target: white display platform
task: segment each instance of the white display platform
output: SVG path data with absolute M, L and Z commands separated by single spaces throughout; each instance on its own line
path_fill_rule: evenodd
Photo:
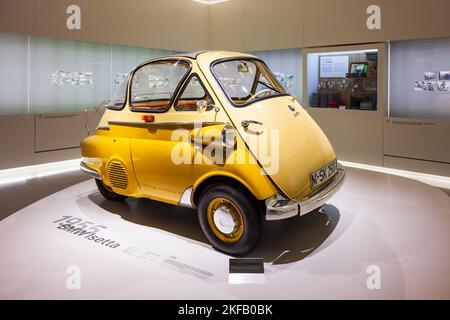
M 349 168 L 345 185 L 325 208 L 324 213 L 316 211 L 304 216 L 279 222 L 266 222 L 263 237 L 259 246 L 248 256 L 265 258 L 265 276 L 247 284 L 229 284 L 228 256 L 212 249 L 201 232 L 194 210 L 167 205 L 143 199 L 130 199 L 123 203 L 116 203 L 105 200 L 97 191 L 93 180 L 86 181 L 56 193 L 23 209 L 0 222 L 0 299 L 28 298 L 83 299 L 282 299 L 407 299 L 426 298 L 450 299 L 450 198 L 440 190 L 416 181 L 394 176 Z M 64 216 L 70 216 L 107 227 L 96 233 L 98 237 L 112 240 L 120 246 L 113 248 L 111 240 L 106 244 L 59 229 L 57 221 Z M 368 290 L 368 267 L 376 265 L 380 269 L 381 289 Z M 81 289 L 69 289 L 67 284 L 73 277 L 71 266 L 79 267 Z

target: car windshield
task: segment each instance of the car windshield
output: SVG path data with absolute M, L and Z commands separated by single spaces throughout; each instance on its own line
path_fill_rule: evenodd
M 217 80 L 220 84 L 228 98 L 233 102 L 235 106 L 243 106 L 259 99 L 287 94 L 286 90 L 282 87 L 276 78 L 267 67 L 264 63 L 258 60 L 249 60 L 229 60 L 217 63 L 213 67 L 213 72 Z

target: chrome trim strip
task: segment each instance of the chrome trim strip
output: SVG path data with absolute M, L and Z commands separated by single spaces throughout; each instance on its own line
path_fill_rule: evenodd
M 186 207 L 193 208 L 191 200 L 191 197 L 193 189 L 194 188 L 190 187 L 184 191 L 182 195 L 178 204 L 180 206 Z
M 175 122 L 177 121 L 171 122 L 147 122 L 127 121 L 109 121 L 109 124 L 118 125 L 133 125 L 146 126 L 169 125 L 209 125 L 213 125 L 230 124 L 226 122 L 202 122 L 198 121 L 186 122 Z
M 80 170 L 85 173 L 96 179 L 101 179 L 101 177 L 99 173 L 93 169 L 89 168 L 84 162 L 81 162 L 80 165 Z
M 320 207 L 324 204 L 341 188 L 346 174 L 346 170 L 342 165 L 338 164 L 338 175 L 333 179 L 329 185 L 318 193 L 305 200 L 301 201 L 283 199 L 279 199 L 274 205 L 268 205 L 268 203 L 273 197 L 266 200 L 266 220 L 272 221 L 273 220 L 279 220 L 289 218 L 298 215 L 303 215 L 314 210 L 315 209 Z

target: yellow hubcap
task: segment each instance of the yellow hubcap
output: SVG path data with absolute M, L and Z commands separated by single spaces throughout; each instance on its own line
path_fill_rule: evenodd
M 242 238 L 244 227 L 243 217 L 237 206 L 229 200 L 224 198 L 214 198 L 209 204 L 207 210 L 207 217 L 208 223 L 215 236 L 216 236 L 222 241 L 229 243 L 234 243 L 238 241 Z

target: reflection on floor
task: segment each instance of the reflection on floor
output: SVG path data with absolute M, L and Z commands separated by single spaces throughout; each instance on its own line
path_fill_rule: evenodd
M 77 183 L 88 180 L 90 177 L 78 170 L 58 174 L 36 178 L 18 182 L 5 184 L 0 185 L 0 220 L 1 220 L 19 210 L 43 198 Z
M 389 298 L 450 298 L 450 253 L 448 249 L 450 242 L 450 198 L 440 190 L 418 182 L 399 177 L 350 168 L 345 184 L 339 193 L 323 208 L 303 216 L 276 222 L 265 222 L 262 241 L 248 257 L 263 257 L 265 262 L 265 281 L 261 284 L 247 284 L 233 285 L 228 282 L 228 256 L 213 250 L 199 228 L 195 210 L 172 206 L 144 199 L 129 199 L 123 203 L 114 203 L 106 200 L 98 193 L 92 180 L 83 182 L 56 193 L 23 209 L 0 222 L 0 298 L 155 298 L 194 299 L 198 298 L 245 299 L 365 298 L 370 299 Z M 96 237 L 63 227 L 67 222 L 77 225 L 91 226 L 99 230 Z M 369 289 L 373 268 L 379 271 L 380 289 Z M 72 270 L 80 270 L 81 289 L 73 289 L 69 282 L 73 280 Z
M 339 211 L 333 205 L 325 205 L 322 209 L 310 214 L 283 221 L 269 222 L 265 221 L 263 237 L 256 249 L 247 256 L 264 258 L 265 263 L 282 264 L 300 261 L 321 245 L 331 235 L 339 220 Z M 123 203 L 116 203 L 106 200 L 98 193 L 94 193 L 88 196 L 92 201 L 107 211 L 118 215 L 123 219 L 136 224 L 163 230 L 178 236 L 209 244 L 198 223 L 196 210 L 192 209 L 174 206 L 146 199 L 129 199 Z

